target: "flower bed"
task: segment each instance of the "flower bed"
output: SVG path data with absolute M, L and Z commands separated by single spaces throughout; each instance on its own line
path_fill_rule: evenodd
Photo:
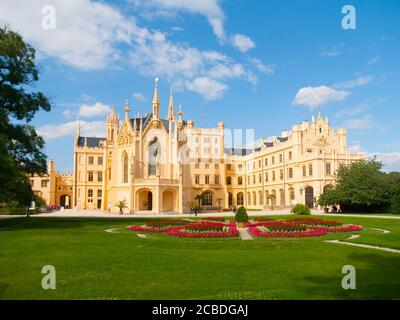
M 153 232 L 164 233 L 170 235 L 181 237 L 214 237 L 212 238 L 221 237 L 236 237 L 238 233 L 236 226 L 236 224 L 232 221 L 228 223 L 207 221 L 193 222 L 193 223 L 185 221 L 185 223 L 180 223 L 170 224 L 164 220 L 163 223 L 154 224 L 146 222 L 146 225 L 142 226 L 130 226 L 128 230 L 135 231 Z
M 129 227 L 129 230 L 134 231 L 156 232 L 160 233 L 173 229 L 177 227 L 184 226 L 190 224 L 191 222 L 184 220 L 157 220 L 153 221 L 146 221 L 146 224 L 141 226 L 133 226 Z
M 336 221 L 308 218 L 294 218 L 286 220 L 279 220 L 263 222 L 256 222 L 249 225 L 249 230 L 254 236 L 271 237 L 312 237 L 325 235 L 329 232 L 341 232 L 358 231 L 362 230 L 362 227 L 358 225 L 343 225 L 343 223 Z

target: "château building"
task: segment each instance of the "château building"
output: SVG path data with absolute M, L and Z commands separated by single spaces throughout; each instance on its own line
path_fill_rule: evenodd
M 346 129 L 335 130 L 329 126 L 328 118 L 312 117 L 311 122 L 305 121 L 292 127 L 291 131 L 284 131 L 280 136 L 267 140 L 262 138 L 254 148 L 248 149 L 225 148 L 225 123 L 220 122 L 213 128 L 197 128 L 192 120 L 184 120 L 182 107 L 176 114 L 172 91 L 170 95 L 166 119 L 160 117 L 160 102 L 157 81 L 152 102 L 152 113 L 131 117 L 128 101 L 126 101 L 124 119 L 119 119 L 114 108 L 107 118 L 107 127 L 104 138 L 81 136 L 79 125 L 74 141 L 74 169 L 72 183 L 72 206 L 79 209 L 99 209 L 117 212 L 115 205 L 118 201 L 125 200 L 128 207 L 124 212 L 131 213 L 146 211 L 157 213 L 164 212 L 188 212 L 190 204 L 198 195 L 202 195 L 200 202 L 202 206 L 212 210 L 243 205 L 251 209 L 260 209 L 269 210 L 289 208 L 297 203 L 303 203 L 313 208 L 320 194 L 334 183 L 334 174 L 339 166 L 362 158 L 362 155 L 350 153 L 347 147 Z

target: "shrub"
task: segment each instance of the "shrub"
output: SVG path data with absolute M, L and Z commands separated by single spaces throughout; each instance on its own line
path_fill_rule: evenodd
M 396 214 L 400 214 L 400 181 L 399 181 L 394 188 L 394 190 L 391 201 L 391 213 Z
M 300 215 L 310 215 L 310 208 L 308 206 L 301 204 L 297 204 L 291 211 L 292 213 Z
M 242 206 L 240 207 L 239 207 L 235 215 L 235 221 L 239 223 L 244 223 L 248 222 L 249 219 L 247 213 L 246 209 Z

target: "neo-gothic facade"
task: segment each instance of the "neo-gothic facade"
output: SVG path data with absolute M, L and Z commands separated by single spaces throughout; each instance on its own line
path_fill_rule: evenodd
M 327 118 L 318 117 L 293 126 L 291 131 L 284 131 L 280 137 L 274 137 L 270 140 L 260 140 L 258 146 L 252 149 L 239 149 L 225 148 L 224 122 L 219 122 L 215 128 L 197 128 L 191 120 L 184 120 L 182 108 L 175 114 L 173 97 L 171 92 L 166 119 L 160 118 L 160 103 L 157 83 L 156 83 L 152 105 L 152 112 L 143 116 L 139 114 L 132 118 L 126 101 L 124 118 L 121 122 L 114 109 L 107 117 L 107 130 L 104 138 L 86 137 L 81 136 L 79 126 L 74 143 L 74 161 L 72 206 L 79 209 L 99 209 L 117 212 L 116 203 L 121 200 L 125 200 L 128 207 L 124 212 L 131 213 L 150 211 L 155 213 L 166 212 L 188 212 L 190 203 L 199 194 L 203 195 L 201 202 L 203 206 L 209 209 L 226 208 L 243 205 L 249 208 L 269 210 L 288 208 L 297 203 L 304 203 L 313 208 L 320 194 L 334 183 L 334 174 L 339 165 L 360 159 L 361 155 L 352 154 L 347 150 L 346 129 L 333 130 L 330 126 Z

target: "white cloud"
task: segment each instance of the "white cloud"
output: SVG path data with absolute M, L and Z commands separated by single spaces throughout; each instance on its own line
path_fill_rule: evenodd
M 120 12 L 107 4 L 88 0 L 23 0 L 18 6 L 15 0 L 2 0 L 0 3 L 1 23 L 9 23 L 11 28 L 19 32 L 38 49 L 40 55 L 58 58 L 68 65 L 83 69 L 101 69 L 109 66 L 110 62 L 119 57 L 118 43 L 129 43 L 131 37 L 135 31 L 134 23 L 124 18 Z M 44 16 L 40 11 L 45 4 L 54 6 L 56 14 L 56 30 L 42 28 L 42 20 Z
M 218 39 L 222 41 L 226 38 L 224 29 L 223 24 L 225 18 L 222 10 L 220 6 L 220 0 L 150 0 L 130 0 L 134 5 L 139 6 L 145 9 L 151 9 L 153 13 L 157 15 L 160 10 L 168 11 L 172 14 L 177 11 L 181 11 L 188 12 L 205 16 L 212 28 L 214 33 Z
M 133 92 L 133 97 L 137 100 L 141 102 L 145 102 L 148 101 L 148 98 L 141 93 L 139 92 L 135 92 L 134 94 Z
M 215 100 L 220 99 L 228 88 L 225 84 L 217 81 L 213 79 L 206 77 L 199 77 L 191 81 L 186 83 L 186 88 L 190 91 L 196 92 L 200 94 L 207 100 Z
M 223 64 L 216 64 L 215 66 L 210 69 L 208 73 L 210 77 L 217 79 L 220 79 L 235 78 L 243 76 L 246 72 L 243 66 L 244 65 L 238 64 L 229 65 Z
M 234 47 L 235 47 L 242 52 L 246 52 L 251 49 L 255 47 L 255 45 L 254 41 L 249 38 L 248 36 L 240 34 L 235 34 L 232 38 L 231 40 Z
M 102 116 L 106 115 L 107 113 L 111 112 L 111 107 L 98 102 L 93 105 L 91 105 L 83 104 L 79 109 L 79 116 L 87 118 L 91 117 Z
M 309 87 L 304 87 L 299 90 L 296 95 L 292 103 L 294 105 L 303 105 L 312 110 L 317 108 L 330 102 L 341 101 L 345 99 L 349 94 L 348 92 L 336 90 L 332 88 L 325 86 L 314 87 L 308 86 Z
M 44 126 L 37 128 L 37 133 L 45 139 L 48 140 L 54 140 L 66 136 L 70 136 L 75 134 L 78 126 L 78 121 L 71 121 L 65 123 L 44 125 Z M 105 121 L 80 121 L 81 135 L 84 136 L 100 137 L 104 136 L 106 130 L 106 126 Z
M 375 56 L 368 60 L 367 65 L 371 65 L 376 64 L 380 61 L 380 55 L 375 55 Z
M 373 77 L 372 75 L 369 75 L 365 76 L 361 76 L 353 80 L 348 81 L 339 83 L 334 85 L 334 88 L 341 89 L 350 89 L 352 88 L 366 85 L 372 81 Z
M 377 153 L 373 153 L 369 154 L 372 156 L 376 156 L 378 161 L 380 161 L 383 163 L 384 167 L 383 169 L 388 172 L 395 171 L 400 171 L 400 152 L 386 152 L 388 153 L 380 152 L 375 152 Z
M 322 47 L 321 50 L 320 55 L 323 56 L 330 57 L 334 57 L 342 54 L 343 52 L 343 48 L 346 46 L 342 43 L 338 43 L 340 44 L 332 45 L 334 46 L 328 48 L 326 47 Z
M 369 129 L 375 126 L 374 121 L 372 117 L 368 115 L 365 116 L 360 118 L 349 119 L 351 120 L 346 120 L 343 125 L 345 127 L 349 129 L 357 130 L 362 129 Z
M 269 65 L 263 64 L 261 60 L 256 58 L 250 58 L 249 61 L 255 66 L 257 70 L 268 75 L 273 75 L 275 71 L 273 65 Z
M 65 109 L 62 113 L 63 116 L 67 118 L 71 118 L 75 116 L 76 114 L 72 111 L 68 109 L 66 111 Z
M 365 110 L 366 105 L 365 103 L 361 103 L 351 108 L 339 110 L 335 115 L 335 118 L 339 118 L 348 117 L 354 116 L 361 113 Z

